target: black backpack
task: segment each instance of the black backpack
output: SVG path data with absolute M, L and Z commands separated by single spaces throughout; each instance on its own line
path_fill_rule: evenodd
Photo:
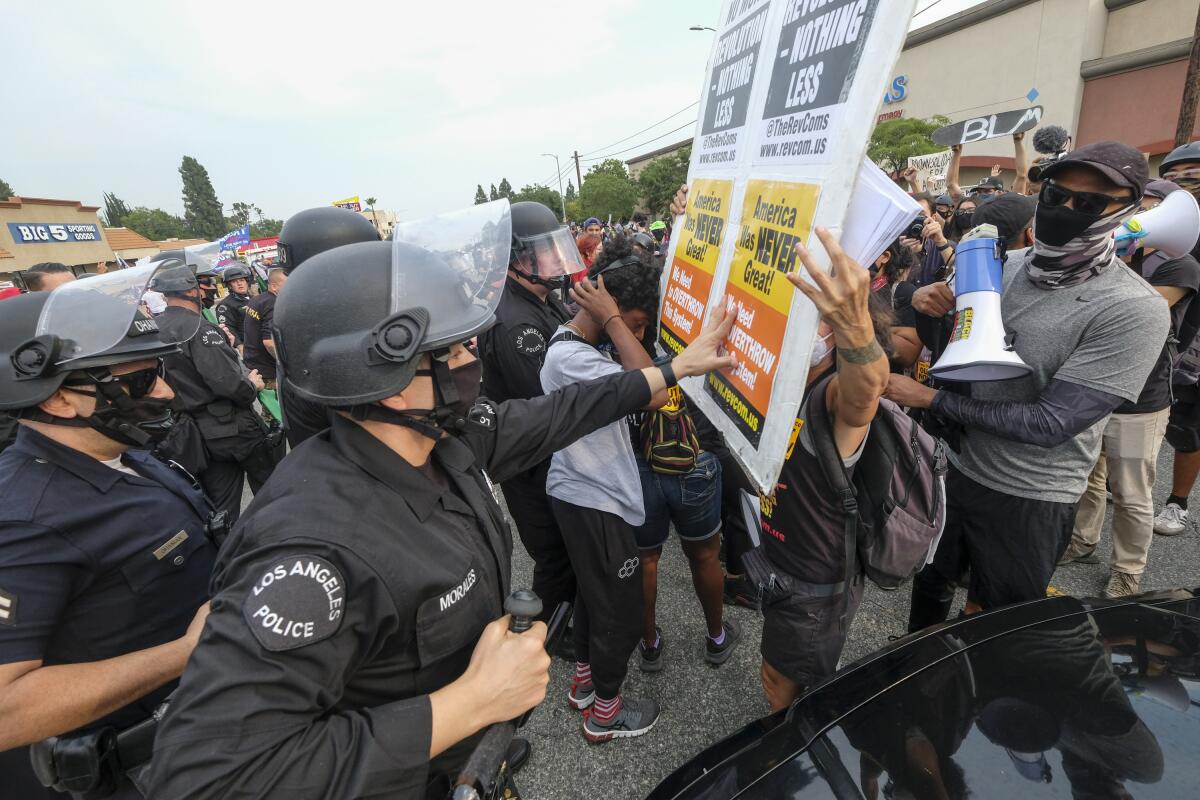
M 881 398 L 860 458 L 854 468 L 853 477 L 848 476 L 833 437 L 832 423 L 824 400 L 830 376 L 814 386 L 809 396 L 807 418 L 817 456 L 831 487 L 840 498 L 845 515 L 846 586 L 853 580 L 853 559 L 849 556 L 856 551 L 868 579 L 884 590 L 895 590 L 931 560 L 944 526 L 946 514 L 945 481 L 947 466 L 944 444 L 926 432 L 894 402 Z

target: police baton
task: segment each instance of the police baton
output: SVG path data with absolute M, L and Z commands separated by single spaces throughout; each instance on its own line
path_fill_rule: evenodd
M 489 727 L 477 745 L 460 773 L 451 796 L 453 800 L 478 800 L 491 795 L 507 770 L 505 762 L 509 746 L 518 727 L 524 724 L 532 710 L 530 709 L 518 719 L 496 723 Z M 515 633 L 522 633 L 531 629 L 534 619 L 542 612 L 542 601 L 530 590 L 515 590 L 506 600 L 504 606 L 506 612 L 511 615 L 509 630 Z M 547 644 L 549 648 L 552 637 L 560 635 L 570 611 L 570 604 L 562 603 L 555 611 L 548 631 Z

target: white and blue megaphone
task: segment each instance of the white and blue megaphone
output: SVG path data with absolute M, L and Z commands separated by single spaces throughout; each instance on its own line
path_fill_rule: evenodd
M 1191 251 L 1200 237 L 1200 205 L 1188 191 L 1176 190 L 1167 195 L 1157 207 L 1135 215 L 1117 229 L 1115 237 L 1119 255 L 1129 255 L 1138 248 L 1147 247 L 1161 251 L 1171 258 L 1179 258 Z
M 955 275 L 956 312 L 949 344 L 929 373 L 940 380 L 970 382 L 1007 380 L 1028 375 L 1032 370 L 1018 355 L 1007 340 L 1001 314 L 1001 301 L 1003 270 L 1000 241 L 995 225 L 980 225 L 968 233 L 956 246 Z

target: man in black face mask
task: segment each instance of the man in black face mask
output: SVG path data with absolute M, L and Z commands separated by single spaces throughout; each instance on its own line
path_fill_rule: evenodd
M 715 353 L 733 323 L 708 327 L 670 365 L 629 371 L 527 400 L 477 401 L 480 364 L 466 343 L 495 323 L 496 286 L 507 264 L 486 258 L 508 247 L 507 208 L 461 248 L 434 237 L 454 259 L 399 241 L 350 244 L 315 255 L 293 274 L 275 309 L 276 339 L 283 377 L 297 395 L 329 407 L 331 425 L 287 457 L 224 544 L 214 576 L 213 613 L 157 736 L 149 796 L 179 800 L 241 796 L 260 798 L 444 798 L 484 726 L 518 717 L 541 700 L 549 677 L 543 623 L 522 634 L 508 632 L 502 604 L 510 588 L 511 540 L 485 474 L 502 482 L 583 436 L 622 417 L 679 378 L 734 364 Z
M 165 378 L 175 393 L 174 407 L 179 414 L 179 421 L 162 450 L 198 478 L 209 498 L 234 521 L 240 512 L 243 485 L 248 478 L 252 492 L 257 492 L 272 472 L 276 459 L 275 446 L 268 440 L 268 428 L 252 407 L 265 382 L 256 370 L 245 372 L 225 333 L 208 320 L 199 318 L 203 305 L 203 289 L 189 268 L 179 261 L 165 261 L 151 281 L 151 288 L 163 294 L 168 308 L 155 319 L 167 337 L 183 343 L 180 351 L 165 358 Z M 194 330 L 195 336 L 183 335 Z
M 534 398 L 543 394 L 539 376 L 549 341 L 558 327 L 572 317 L 562 302 L 573 275 L 586 269 L 573 241 L 548 207 L 536 202 L 520 202 L 512 205 L 513 242 L 503 296 L 496 311 L 497 324 L 479 336 L 479 348 L 483 371 L 483 394 L 496 401 Z M 549 459 L 513 476 L 502 484 L 506 504 L 525 548 L 535 563 L 532 589 L 543 601 L 543 619 L 547 618 L 560 601 L 574 601 L 575 577 L 566 551 L 562 533 L 552 513 L 545 489 Z
M 1104 421 L 1123 402 L 1136 400 L 1166 338 L 1170 321 L 1166 301 L 1116 258 L 1113 232 L 1136 211 L 1149 176 L 1144 156 L 1135 149 L 1114 141 L 1081 147 L 1044 170 L 1030 249 L 1010 252 L 1004 266 L 1002 317 L 1016 352 L 1032 369 L 1030 376 L 1005 382 L 973 383 L 970 397 L 932 389 L 893 374 L 887 396 L 903 405 L 930 409 L 964 427 L 966 432 L 948 479 L 948 520 L 935 564 L 947 580 L 957 578 L 964 561 L 971 569 L 967 612 L 1042 597 L 1070 537 L 1076 508 L 1099 452 Z M 951 596 L 915 598 L 909 627 L 916 629 L 946 618 Z
M 0 732 L 0 764 L 5 796 L 28 798 L 63 797 L 35 781 L 28 746 L 52 736 L 62 737 L 58 747 L 41 750 L 41 775 L 76 776 L 67 788 L 81 791 L 88 781 L 115 789 L 112 798 L 140 797 L 122 771 L 137 766 L 129 751 L 114 753 L 78 747 L 81 736 L 106 729 L 123 730 L 147 719 L 175 685 L 207 615 L 207 583 L 217 550 L 206 534 L 209 511 L 200 492 L 144 450 L 168 429 L 172 392 L 160 376 L 162 358 L 179 350 L 160 336 L 155 322 L 138 312 L 137 301 L 153 267 L 118 272 L 67 285 L 51 293 L 35 293 L 7 300 L 0 321 L 0 410 L 19 417 L 18 440 L 0 456 L 0 708 L 5 723 Z M 87 775 L 62 760 L 65 750 L 98 755 Z M 116 301 L 114 289 L 134 273 L 142 275 L 128 302 Z

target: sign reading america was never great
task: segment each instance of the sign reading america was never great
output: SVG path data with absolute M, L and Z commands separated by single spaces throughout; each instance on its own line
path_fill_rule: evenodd
M 879 105 L 879 87 L 889 82 L 916 2 L 904 0 L 725 0 L 716 25 L 713 47 L 706 69 L 688 179 L 690 189 L 685 215 L 674 227 L 663 285 L 660 342 L 671 353 L 689 344 L 718 303 L 731 310 L 737 320 L 724 346 L 739 359 L 736 368 L 681 382 L 691 402 L 721 429 L 730 448 L 762 491 L 772 491 L 783 463 L 794 422 L 803 397 L 810 353 L 818 321 L 816 309 L 785 277 L 799 267 L 794 244 L 804 242 L 821 264 L 829 261 L 812 231 L 822 225 L 838 237 Z

